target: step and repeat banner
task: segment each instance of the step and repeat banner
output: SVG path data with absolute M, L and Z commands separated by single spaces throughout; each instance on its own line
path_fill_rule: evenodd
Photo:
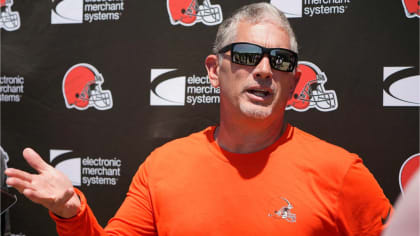
M 9 154 L 7 165 L 33 172 L 20 153 L 26 147 L 33 147 L 49 163 L 64 172 L 85 194 L 100 223 L 104 225 L 114 214 L 123 200 L 134 173 L 152 150 L 166 142 L 218 123 L 219 90 L 211 87 L 204 66 L 204 59 L 209 54 L 219 24 L 240 6 L 257 1 L 196 0 L 127 1 L 123 0 L 55 0 L 41 1 L 19 0 L 1 0 L 1 69 L 0 79 L 1 123 L 1 147 Z M 411 175 L 419 166 L 419 111 L 420 103 L 419 48 L 419 24 L 420 8 L 417 0 L 371 1 L 339 0 L 270 0 L 272 4 L 285 12 L 295 30 L 299 44 L 300 68 L 302 77 L 296 89 L 299 96 L 288 104 L 287 118 L 290 123 L 319 137 L 360 155 L 391 201 L 395 201 Z M 54 222 L 50 220 L 46 210 L 18 194 L 18 201 L 9 211 L 11 230 L 15 235 L 56 235 Z

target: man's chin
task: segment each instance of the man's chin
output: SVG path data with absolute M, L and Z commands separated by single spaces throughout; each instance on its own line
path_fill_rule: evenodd
M 253 105 L 248 106 L 246 105 L 241 105 L 240 107 L 242 114 L 250 118 L 257 119 L 265 119 L 269 117 L 272 113 L 272 109 L 268 107 L 264 107 Z

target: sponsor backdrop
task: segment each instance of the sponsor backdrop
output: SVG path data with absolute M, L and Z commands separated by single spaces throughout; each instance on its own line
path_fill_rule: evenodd
M 204 59 L 209 53 L 219 24 L 238 7 L 255 1 L 197 0 L 126 1 L 122 0 L 53 0 L 47 1 L 1 0 L 1 72 L 0 76 L 1 124 L 1 145 L 9 155 L 8 166 L 31 170 L 20 155 L 24 147 L 33 146 L 47 162 L 66 173 L 75 186 L 83 190 L 100 223 L 104 225 L 121 204 L 135 171 L 153 149 L 168 141 L 218 123 L 219 90 L 211 87 L 204 66 Z M 379 5 L 377 1 L 331 0 L 273 0 L 270 2 L 285 12 L 296 32 L 299 44 L 301 79 L 294 96 L 288 104 L 287 119 L 293 124 L 323 139 L 341 146 L 361 156 L 392 202 L 396 200 L 411 175 L 419 166 L 419 111 L 420 102 L 419 49 L 419 4 L 417 0 L 383 1 Z M 16 235 L 55 235 L 55 227 L 46 210 L 18 194 L 18 202 L 10 209 L 11 229 Z

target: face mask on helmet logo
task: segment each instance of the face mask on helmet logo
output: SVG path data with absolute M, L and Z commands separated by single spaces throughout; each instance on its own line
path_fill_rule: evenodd
M 20 19 L 19 14 L 18 12 L 14 12 L 10 9 L 13 4 L 13 0 L 0 0 L 0 28 L 3 28 L 8 31 L 12 31 L 17 30 L 20 26 Z
M 203 5 L 199 5 L 197 0 L 167 0 L 167 7 L 170 20 L 171 24 L 174 25 L 180 24 L 186 26 L 191 26 L 198 22 L 201 22 L 206 25 L 216 25 L 221 23 L 223 19 L 220 5 L 216 4 L 212 5 L 209 0 L 204 0 L 202 4 Z
M 289 99 L 286 109 L 288 110 L 292 109 L 296 111 L 305 111 L 311 108 L 315 108 L 320 111 L 331 111 L 337 109 L 338 105 L 336 95 L 334 90 L 325 90 L 324 85 L 327 81 L 327 78 L 324 72 L 323 72 L 313 63 L 304 61 L 300 61 L 297 70 L 301 71 L 301 76 L 296 87 L 291 99 Z
M 63 94 L 67 108 L 75 108 L 79 110 L 84 110 L 90 107 L 94 107 L 99 110 L 106 110 L 112 108 L 113 104 L 111 92 L 108 90 L 102 90 L 102 86 L 101 86 L 104 81 L 103 76 L 92 65 L 81 63 L 70 68 L 66 73 L 63 80 Z

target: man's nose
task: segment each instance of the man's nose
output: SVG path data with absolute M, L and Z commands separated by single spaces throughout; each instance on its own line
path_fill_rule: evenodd
M 272 78 L 273 74 L 272 70 L 268 56 L 264 55 L 264 56 L 258 64 L 254 70 L 254 72 L 253 72 L 255 77 L 260 78 L 267 79 Z

